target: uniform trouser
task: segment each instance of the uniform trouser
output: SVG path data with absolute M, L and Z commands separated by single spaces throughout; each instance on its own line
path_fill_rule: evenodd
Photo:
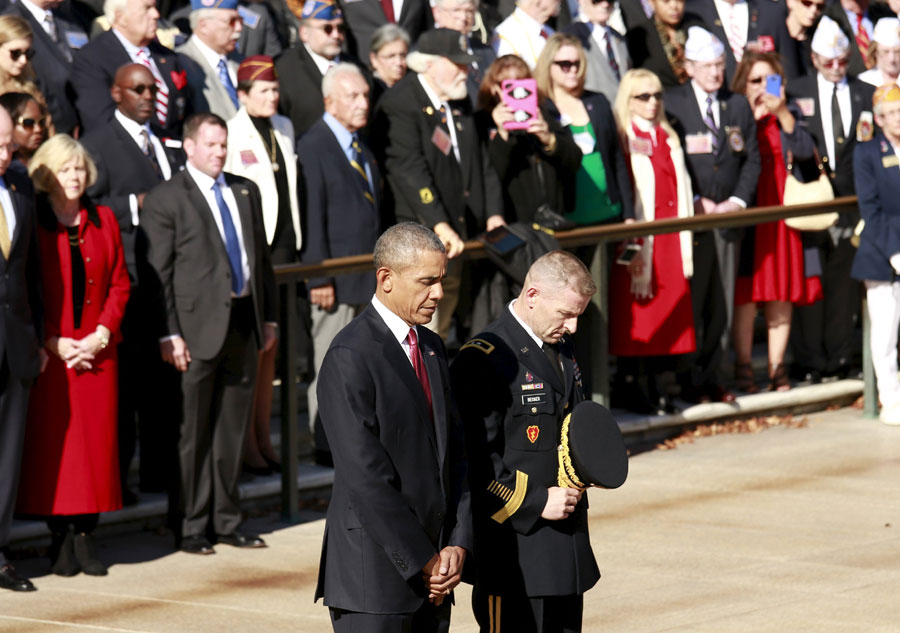
M 353 612 L 339 609 L 330 608 L 330 615 L 334 633 L 444 633 L 449 632 L 451 606 L 450 601 L 446 599 L 440 607 L 434 607 L 430 602 L 425 602 L 421 608 L 414 613 L 402 614 L 377 614 Z
M 193 359 L 182 378 L 183 417 L 179 447 L 184 515 L 181 532 L 186 536 L 204 535 L 212 510 L 212 526 L 216 534 L 230 534 L 237 529 L 241 521 L 238 492 L 238 481 L 241 471 L 243 444 L 248 429 L 257 364 L 258 348 L 253 334 L 254 318 L 252 299 L 233 299 L 229 327 L 223 347 L 215 358 L 205 360 Z
M 32 381 L 21 379 L 11 375 L 5 353 L 0 362 L 0 566 L 5 565 L 6 561 L 3 550 L 7 545 L 14 513 L 25 432 L 28 397 Z
M 316 305 L 311 305 L 311 334 L 313 342 L 314 369 L 315 375 L 307 390 L 307 397 L 310 431 L 314 432 L 315 423 L 318 411 L 316 388 L 318 383 L 318 374 L 321 368 L 326 353 L 336 335 L 358 315 L 365 306 L 336 303 L 329 312 Z
M 472 596 L 473 611 L 481 633 L 581 633 L 582 627 L 583 595 L 529 597 L 517 592 L 504 595 L 490 593 L 482 590 L 476 585 Z
M 830 231 L 821 231 L 804 237 L 804 243 L 814 242 L 818 248 L 822 262 L 822 279 L 824 299 L 808 306 L 795 306 L 792 321 L 792 336 L 795 361 L 802 367 L 823 372 L 831 372 L 849 364 L 853 350 L 853 316 L 859 304 L 859 282 L 849 277 L 856 250 L 847 238 L 841 237 L 835 242 Z
M 870 345 L 880 401 L 885 408 L 900 406 L 900 380 L 898 376 L 897 346 L 900 323 L 900 281 L 889 282 L 885 281 L 865 281 L 867 306 L 870 322 Z

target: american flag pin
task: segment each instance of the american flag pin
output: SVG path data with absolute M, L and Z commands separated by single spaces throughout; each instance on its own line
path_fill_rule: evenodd
M 429 356 L 435 356 L 435 352 L 430 350 L 429 351 Z

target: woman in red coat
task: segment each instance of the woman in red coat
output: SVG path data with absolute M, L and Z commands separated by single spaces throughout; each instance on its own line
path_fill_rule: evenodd
M 54 573 L 68 577 L 81 571 L 94 575 L 106 575 L 106 566 L 96 559 L 91 535 L 101 513 L 121 508 L 117 450 L 117 375 L 116 342 L 130 287 L 117 220 L 108 207 L 96 207 L 82 194 L 96 176 L 96 168 L 84 148 L 68 135 L 56 135 L 41 146 L 28 166 L 38 192 L 38 237 L 41 256 L 46 348 L 51 353 L 47 368 L 34 385 L 30 399 L 17 508 L 19 513 L 46 518 L 52 533 L 51 561 Z

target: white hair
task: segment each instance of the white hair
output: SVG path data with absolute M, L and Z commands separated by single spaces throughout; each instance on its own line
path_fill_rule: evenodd
M 451 3 L 460 4 L 470 4 L 474 5 L 475 10 L 477 11 L 480 4 L 479 0 L 433 0 L 433 6 L 439 6 L 442 8 Z
M 323 77 L 321 87 L 324 98 L 328 98 L 333 90 L 334 83 L 339 75 L 354 74 L 365 80 L 366 79 L 357 65 L 347 62 L 340 62 L 329 69 Z
M 128 0 L 105 0 L 103 7 L 103 13 L 110 25 L 113 25 L 116 13 L 124 12 Z
M 197 26 L 201 20 L 214 17 L 219 9 L 213 8 L 201 8 L 190 12 L 189 17 L 189 24 L 192 31 L 196 30 Z
M 422 53 L 418 51 L 412 51 L 407 56 L 407 65 L 410 70 L 417 73 L 425 73 L 430 65 L 440 58 L 440 56 L 430 54 Z

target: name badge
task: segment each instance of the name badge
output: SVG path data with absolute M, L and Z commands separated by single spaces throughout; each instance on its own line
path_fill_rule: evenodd
M 75 49 L 79 49 L 85 45 L 88 41 L 88 37 L 85 33 L 77 32 L 66 32 L 66 38 L 67 42 L 70 48 Z
M 543 404 L 547 403 L 547 398 L 546 393 L 537 393 L 535 394 L 521 395 L 523 405 Z
M 595 148 L 595 141 L 589 132 L 581 132 L 573 135 L 573 139 L 581 150 L 583 154 L 587 155 L 593 153 Z
M 650 140 L 643 138 L 629 139 L 629 149 L 632 154 L 639 154 L 651 156 L 653 152 L 653 147 Z
M 698 154 L 711 154 L 713 150 L 713 140 L 710 132 L 690 135 L 686 135 L 685 140 L 687 154 L 691 155 Z
M 252 150 L 241 150 L 240 155 L 241 161 L 243 166 L 247 166 L 257 164 L 258 160 Z
M 884 156 L 882 158 L 882 163 L 884 168 L 891 168 L 900 166 L 900 158 L 895 153 L 894 155 Z
M 452 149 L 452 141 L 448 133 L 440 126 L 435 126 L 431 141 L 445 156 L 449 155 Z
M 815 116 L 815 98 L 798 98 L 795 102 L 802 115 L 806 117 L 810 117 Z

